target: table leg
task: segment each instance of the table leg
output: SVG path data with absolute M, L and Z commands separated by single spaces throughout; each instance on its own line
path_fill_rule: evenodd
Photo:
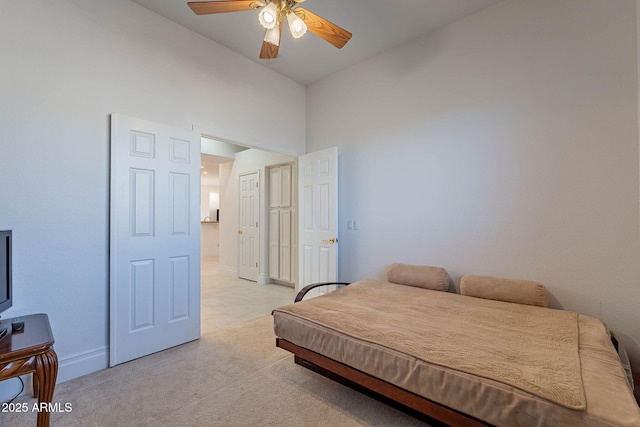
M 38 406 L 42 403 L 51 403 L 53 398 L 54 390 L 57 376 L 58 364 L 57 355 L 53 349 L 50 349 L 46 352 L 36 356 L 36 370 L 34 373 L 34 393 L 37 389 Z M 38 427 L 49 427 L 50 415 L 49 408 L 42 408 L 38 413 L 37 424 Z

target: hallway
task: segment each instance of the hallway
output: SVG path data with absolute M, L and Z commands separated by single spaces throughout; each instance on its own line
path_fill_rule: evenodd
M 217 330 L 226 328 L 271 313 L 272 309 L 293 302 L 296 294 L 294 288 L 275 284 L 259 285 L 255 282 L 237 278 L 219 270 L 217 257 L 206 257 L 201 259 L 201 335 Z

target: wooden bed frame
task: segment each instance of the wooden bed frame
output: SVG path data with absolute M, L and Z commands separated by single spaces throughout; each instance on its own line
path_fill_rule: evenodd
M 411 392 L 310 350 L 296 345 L 286 340 L 276 337 L 276 346 L 293 353 L 295 363 L 320 374 L 326 377 L 393 406 L 409 414 L 429 422 L 435 421 L 451 426 L 469 427 L 490 426 L 487 423 Z M 308 292 L 317 287 L 335 285 L 341 287 L 351 284 L 344 282 L 325 282 L 308 285 L 296 295 L 295 302 L 301 301 Z M 618 349 L 618 341 L 612 336 L 615 347 Z
M 382 401 L 414 416 L 424 415 L 428 418 L 424 421 L 436 420 L 451 426 L 477 427 L 481 426 L 485 427 L 489 425 L 481 421 L 398 387 L 392 384 L 314 352 L 291 343 L 278 337 L 275 342 L 277 346 L 294 354 L 295 363 L 320 374 L 328 378 Z

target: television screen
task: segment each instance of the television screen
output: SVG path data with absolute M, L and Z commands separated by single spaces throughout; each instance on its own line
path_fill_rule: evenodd
M 12 306 L 12 273 L 11 269 L 12 259 L 12 243 L 11 241 L 12 235 L 11 231 L 0 231 L 0 313 Z

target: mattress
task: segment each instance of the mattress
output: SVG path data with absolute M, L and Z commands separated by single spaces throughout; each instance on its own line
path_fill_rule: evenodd
M 576 426 L 640 426 L 640 413 L 607 329 L 599 319 L 570 312 L 498 301 L 493 301 L 366 279 L 322 296 L 273 310 L 275 335 L 285 340 L 318 353 L 429 399 L 497 426 Z M 528 367 L 536 364 L 522 348 L 540 347 L 538 330 L 548 328 L 544 322 L 538 324 L 538 319 L 553 318 L 551 323 L 566 324 L 556 346 L 540 353 L 551 355 L 537 368 Z M 482 363 L 487 352 L 494 353 L 498 366 L 505 366 L 506 375 L 486 375 Z M 489 347 L 481 344 L 489 338 L 483 338 L 474 343 L 470 336 L 489 333 L 492 338 Z M 518 329 L 513 326 L 521 319 L 529 319 Z M 478 306 L 468 312 L 466 306 Z M 431 334 L 435 330 L 446 333 L 442 334 Z M 512 340 L 520 343 L 511 348 Z M 512 365 L 505 364 L 511 358 Z

